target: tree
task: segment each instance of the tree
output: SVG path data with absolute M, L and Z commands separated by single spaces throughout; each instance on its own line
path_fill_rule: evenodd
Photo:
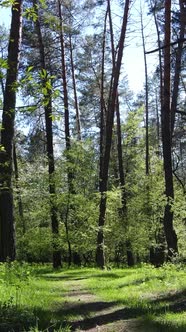
M 0 167 L 0 243 L 0 261 L 6 261 L 7 259 L 14 260 L 15 256 L 14 222 L 13 201 L 12 184 L 13 162 L 13 148 L 14 126 L 16 99 L 16 86 L 18 73 L 20 49 L 22 26 L 22 0 L 17 0 L 12 6 L 12 16 L 9 41 L 8 50 L 8 57 L 7 62 L 8 66 L 6 76 L 3 104 L 3 111 L 1 135 Z
M 173 212 L 171 206 L 173 202 L 174 198 L 173 174 L 172 169 L 172 152 L 171 148 L 172 144 L 171 122 L 170 93 L 170 67 L 171 63 L 170 46 L 170 39 L 171 33 L 170 29 L 171 15 L 171 0 L 165 0 L 165 30 L 164 47 L 165 45 L 164 54 L 164 64 L 163 87 L 163 102 L 161 111 L 162 127 L 162 133 L 163 155 L 164 164 L 165 184 L 165 191 L 167 202 L 165 206 L 164 217 L 163 221 L 165 234 L 166 239 L 168 248 L 168 257 L 171 258 L 174 254 L 178 252 L 177 241 L 177 237 L 175 231 L 173 227 Z
M 146 156 L 145 160 L 146 168 L 146 175 L 149 175 L 149 98 L 148 75 L 148 71 L 147 60 L 146 49 L 144 31 L 143 16 L 142 11 L 142 7 L 140 11 L 141 25 L 142 42 L 143 46 L 144 63 L 145 71 L 145 118 L 146 136 Z M 141 2 L 140 5 L 141 7 Z
M 58 219 L 57 212 L 57 208 L 54 201 L 54 198 L 56 194 L 56 189 L 54 176 L 55 172 L 55 164 L 54 157 L 53 140 L 52 117 L 52 90 L 51 81 L 48 76 L 45 58 L 45 51 L 41 29 L 40 24 L 38 5 L 37 0 L 33 0 L 33 4 L 35 12 L 37 17 L 35 23 L 36 31 L 39 43 L 40 61 L 41 72 L 40 73 L 43 92 L 44 102 L 43 100 L 45 115 L 46 135 L 47 147 L 48 169 L 49 178 L 49 182 L 50 204 L 51 208 L 50 212 L 51 216 L 51 221 L 53 237 L 53 267 L 57 268 L 61 266 L 61 253 L 58 247 L 59 231 Z
M 112 133 L 114 116 L 115 106 L 117 95 L 117 91 L 118 85 L 121 66 L 123 53 L 124 44 L 126 32 L 130 2 L 129 0 L 126 0 L 124 9 L 123 20 L 122 24 L 120 37 L 118 45 L 118 52 L 115 66 L 114 67 L 112 73 L 113 82 L 112 83 L 110 97 L 108 102 L 108 106 L 106 122 L 106 132 L 105 139 L 106 143 L 104 152 L 101 184 L 100 193 L 101 191 L 100 206 L 100 210 L 98 225 L 99 229 L 97 239 L 97 247 L 96 258 L 98 267 L 104 268 L 105 264 L 104 249 L 104 235 L 103 228 L 105 223 L 106 203 L 106 196 L 108 180 L 108 173 L 109 167 L 111 146 L 112 140 Z
M 179 40 L 178 47 L 176 52 L 175 65 L 173 83 L 173 87 L 171 105 L 171 131 L 172 135 L 173 135 L 175 123 L 175 118 L 177 110 L 178 99 L 179 93 L 180 79 L 182 66 L 182 62 L 183 48 L 185 32 L 186 22 L 185 18 L 186 10 L 185 6 L 184 5 L 185 1 L 183 0 L 179 0 L 179 8 L 180 6 L 179 15 L 179 29 L 180 27 Z

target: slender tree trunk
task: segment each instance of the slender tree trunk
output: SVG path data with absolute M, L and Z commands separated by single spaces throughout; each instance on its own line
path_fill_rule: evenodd
M 157 129 L 156 133 L 157 131 L 157 142 L 158 154 L 159 157 L 160 153 L 160 126 L 159 115 L 158 100 L 158 93 L 156 89 L 156 97 L 155 95 L 156 101 L 155 100 L 156 104 L 156 117 Z
M 180 75 L 181 71 L 181 63 L 183 51 L 183 42 L 185 34 L 186 21 L 185 16 L 186 18 L 186 9 L 184 5 L 185 1 L 183 0 L 179 0 L 180 12 L 180 33 L 179 37 L 180 41 L 178 44 L 178 48 L 176 52 L 175 70 L 174 75 L 172 98 L 171 107 L 171 133 L 173 136 L 175 120 L 175 116 L 177 108 L 177 104 L 179 92 Z
M 110 39 L 111 45 L 112 64 L 113 71 L 115 70 L 115 66 L 116 64 L 115 62 L 116 58 L 116 52 L 114 42 L 114 34 L 113 29 L 112 18 L 111 11 L 110 0 L 107 0 L 107 8 L 109 20 Z M 112 92 L 113 80 L 114 78 L 112 74 L 110 83 L 109 100 L 110 100 Z
M 163 104 L 163 75 L 162 58 L 161 42 L 160 35 L 160 31 L 156 14 L 154 9 L 153 12 L 154 19 L 157 35 L 158 50 L 159 64 L 160 80 L 160 100 L 162 106 Z M 153 7 L 153 5 L 152 0 L 150 0 L 151 6 L 152 9 Z M 155 7 L 157 4 L 158 3 L 155 3 Z
M 103 228 L 105 223 L 106 203 L 107 197 L 106 197 L 108 178 L 108 173 L 109 167 L 111 146 L 112 140 L 112 134 L 114 115 L 118 84 L 121 66 L 126 30 L 127 25 L 130 0 L 126 0 L 125 5 L 121 33 L 118 46 L 118 51 L 116 64 L 114 69 L 113 67 L 113 82 L 111 96 L 109 101 L 107 117 L 106 122 L 106 142 L 103 161 L 103 168 L 101 186 L 101 194 L 99 216 L 98 228 L 99 227 L 97 238 L 97 254 L 96 256 L 97 260 L 97 264 L 100 268 L 104 268 L 105 264 L 104 249 L 104 237 Z
M 67 164 L 71 165 L 72 161 L 70 154 L 71 144 L 70 136 L 69 115 L 69 101 L 68 97 L 67 78 L 66 68 L 65 51 L 64 33 L 63 22 L 62 10 L 61 6 L 63 1 L 59 0 L 58 1 L 59 27 L 60 25 L 59 33 L 61 52 L 61 68 L 62 74 L 63 92 L 63 96 L 65 116 L 65 134 L 66 152 L 67 152 L 66 156 Z M 71 244 L 69 238 L 69 231 L 68 222 L 69 212 L 72 207 L 73 210 L 73 206 L 70 202 L 70 195 L 75 193 L 73 182 L 74 176 L 73 171 L 69 168 L 71 167 L 67 166 L 68 191 L 68 204 L 67 211 L 65 219 L 65 228 L 69 254 L 68 261 L 69 267 L 72 262 L 72 255 Z M 81 133 L 80 120 L 78 102 L 77 98 L 76 85 L 75 74 L 74 70 L 73 55 L 71 39 L 70 35 L 70 56 L 72 75 L 74 95 L 76 112 L 76 119 L 78 134 L 78 139 L 81 140 Z
M 117 96 L 116 107 L 117 127 L 117 142 L 118 158 L 119 172 L 121 191 L 121 198 L 122 208 L 121 210 L 124 221 L 125 220 L 126 228 L 127 230 L 127 221 L 128 217 L 127 204 L 127 194 L 125 186 L 125 178 L 123 162 L 122 144 L 121 131 L 120 115 L 119 104 L 119 99 Z M 126 248 L 127 262 L 128 266 L 133 266 L 135 263 L 134 255 L 133 253 L 131 240 L 128 238 L 125 243 Z
M 103 170 L 103 158 L 105 142 L 105 122 L 106 118 L 105 109 L 104 91 L 104 87 L 105 67 L 105 46 L 106 28 L 106 24 L 108 12 L 108 9 L 105 14 L 104 27 L 103 35 L 102 48 L 102 63 L 101 74 L 100 93 L 100 156 L 99 175 L 99 189 L 101 193 L 102 172 Z
M 69 103 L 68 99 L 67 80 L 66 66 L 65 55 L 65 45 L 64 41 L 63 24 L 63 20 L 61 6 L 61 0 L 58 0 L 58 10 L 59 16 L 60 32 L 60 36 L 61 56 L 61 64 L 63 88 L 64 109 L 65 111 L 65 137 L 67 156 L 67 161 L 70 165 L 71 161 L 71 160 L 69 152 L 71 147 L 70 137 L 69 116 Z M 68 168 L 67 172 L 69 192 L 73 194 L 74 192 L 73 181 L 74 175 L 68 166 Z
M 66 209 L 66 213 L 64 223 L 65 227 L 66 237 L 68 248 L 68 266 L 70 267 L 72 263 L 72 253 L 71 244 L 69 236 L 69 228 L 68 219 L 70 204 L 70 192 L 68 195 L 68 200 Z
M 66 149 L 69 150 L 70 146 L 70 139 L 69 120 L 69 107 L 68 100 L 67 81 L 66 72 L 65 53 L 64 39 L 63 28 L 63 22 L 61 6 L 61 0 L 58 0 L 58 10 L 59 14 L 60 30 L 60 37 L 61 55 L 61 61 L 62 73 L 63 89 L 64 101 L 65 119 L 65 133 Z
M 122 206 L 121 211 L 124 218 L 126 225 L 125 225 L 127 228 L 127 195 L 125 187 L 125 178 L 123 162 L 122 144 L 121 129 L 120 113 L 118 92 L 117 91 L 116 104 L 116 108 L 117 130 L 117 145 L 119 173 L 120 182 L 121 190 L 121 200 Z M 108 8 L 109 20 L 110 36 L 111 42 L 112 64 L 114 69 L 115 67 L 115 62 L 116 52 L 114 44 L 113 26 L 112 21 L 111 11 L 110 4 L 110 0 L 108 0 Z M 128 267 L 134 265 L 134 258 L 132 250 L 131 241 L 128 239 L 125 244 L 126 246 L 126 250 Z M 112 79 L 111 81 L 111 86 L 112 84 Z M 123 246 L 123 242 L 121 245 Z
M 19 175 L 17 159 L 16 146 L 14 142 L 13 147 L 13 162 L 14 166 L 15 178 L 16 184 L 15 184 L 17 192 L 18 202 L 18 208 L 19 212 L 20 222 L 22 226 L 22 234 L 24 235 L 26 232 L 26 227 L 23 212 L 23 207 L 21 193 L 19 185 Z
M 145 75 L 145 120 L 146 138 L 145 142 L 146 148 L 146 156 L 145 161 L 146 171 L 146 175 L 149 175 L 149 161 L 150 163 L 149 154 L 149 100 L 148 81 L 148 71 L 147 60 L 145 44 L 144 28 L 143 24 L 142 7 L 141 9 L 141 31 L 142 37 L 143 53 L 144 57 Z
M 3 130 L 1 132 L 1 146 L 5 149 L 0 151 L 0 261 L 6 261 L 7 259 L 14 260 L 15 258 L 15 242 L 14 225 L 13 202 L 12 182 L 13 164 L 13 148 L 14 126 L 16 99 L 16 92 L 15 87 L 17 80 L 19 61 L 22 26 L 22 0 L 17 0 L 12 7 L 12 16 L 8 49 L 8 67 L 6 76 L 6 80 L 4 92 L 2 126 Z
M 120 182 L 122 194 L 122 210 L 126 217 L 127 212 L 127 208 L 126 204 L 127 202 L 125 186 L 125 179 L 123 163 L 122 145 L 121 128 L 120 115 L 119 102 L 119 98 L 118 93 L 117 91 L 116 102 L 116 108 L 117 128 L 117 142 L 118 160 L 119 172 Z M 115 50 L 114 41 L 113 28 L 111 12 L 110 4 L 110 0 L 108 0 L 108 10 L 109 22 L 110 34 L 111 46 L 112 60 L 112 64 L 115 71 L 115 58 L 116 54 Z
M 76 120 L 77 132 L 78 140 L 81 141 L 81 128 L 80 115 L 78 102 L 77 93 L 76 85 L 75 72 L 74 68 L 73 53 L 72 38 L 70 33 L 69 39 L 70 53 L 71 70 L 72 74 L 73 91 L 74 93 L 74 101 L 76 113 Z
M 47 152 L 48 164 L 49 182 L 50 204 L 51 223 L 52 227 L 53 241 L 53 267 L 56 268 L 61 267 L 62 263 L 61 262 L 61 253 L 58 247 L 59 246 L 58 242 L 59 238 L 59 227 L 57 215 L 57 209 L 55 205 L 54 198 L 56 194 L 55 182 L 54 178 L 55 168 L 54 156 L 53 143 L 53 136 L 52 119 L 51 114 L 52 116 L 52 101 L 51 90 L 47 84 L 47 75 L 45 59 L 45 52 L 41 30 L 39 17 L 39 13 L 37 4 L 37 0 L 33 0 L 33 4 L 37 15 L 37 19 L 35 23 L 37 36 L 38 38 L 39 44 L 40 60 L 41 70 L 43 69 L 46 73 L 44 74 L 45 78 L 42 79 L 42 84 L 45 89 L 47 89 L 47 93 L 44 97 L 44 102 L 45 120 L 46 130 Z
M 0 71 L 0 79 L 1 87 L 3 96 L 4 98 L 5 88 L 3 78 L 3 74 L 1 70 Z
M 168 249 L 168 257 L 171 258 L 178 251 L 177 244 L 177 237 L 175 231 L 173 227 L 173 212 L 171 208 L 171 204 L 174 199 L 173 174 L 172 170 L 172 166 L 171 135 L 171 120 L 170 97 L 170 64 L 171 60 L 170 51 L 170 44 L 171 28 L 170 24 L 171 20 L 171 0 L 165 0 L 165 39 L 164 43 L 166 46 L 164 50 L 164 85 L 163 94 L 162 117 L 162 132 L 163 154 L 164 163 L 165 183 L 165 192 L 167 199 L 167 203 L 165 207 L 164 218 L 163 222 L 164 224 L 164 228 Z
M 117 143 L 118 159 L 119 173 L 121 190 L 122 200 L 122 209 L 123 215 L 127 218 L 127 196 L 125 188 L 125 178 L 123 162 L 122 142 L 121 131 L 120 113 L 119 104 L 119 99 L 117 96 L 116 105 L 116 109 L 117 127 Z
M 106 24 L 108 12 L 108 7 L 105 14 L 104 27 L 103 35 L 102 50 L 102 69 L 101 74 L 100 95 L 100 155 L 99 176 L 99 189 L 101 196 L 103 195 L 102 191 L 103 171 L 103 161 L 105 145 L 105 123 L 106 117 L 105 119 L 106 114 L 104 114 L 105 107 L 104 94 L 104 81 L 105 71 L 104 73 L 105 67 L 105 46 L 106 28 Z M 104 250 L 103 245 L 99 247 L 99 250 L 97 247 L 96 255 L 96 259 L 98 266 L 104 268 L 105 262 Z M 99 243 L 104 243 L 104 237 L 103 230 L 100 228 L 98 232 L 98 236 L 97 241 Z

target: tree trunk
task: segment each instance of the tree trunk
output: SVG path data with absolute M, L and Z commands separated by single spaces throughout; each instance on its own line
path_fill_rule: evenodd
M 51 222 L 53 238 L 53 267 L 58 268 L 62 266 L 61 259 L 61 253 L 58 247 L 59 246 L 58 242 L 59 238 L 59 227 L 57 215 L 57 209 L 55 205 L 54 198 L 56 194 L 55 182 L 54 178 L 55 168 L 54 156 L 53 145 L 53 138 L 52 119 L 51 114 L 52 116 L 52 101 L 51 90 L 47 84 L 47 74 L 46 72 L 46 77 L 42 79 L 42 83 L 43 87 L 47 90 L 47 94 L 44 97 L 44 102 L 45 120 L 46 130 L 47 152 L 48 163 L 49 183 L 50 205 L 50 210 Z M 37 15 L 37 19 L 35 23 L 37 36 L 38 36 L 39 45 L 40 59 L 41 70 L 46 70 L 45 55 L 45 51 L 43 41 L 40 24 L 38 7 L 37 4 L 37 0 L 33 0 L 33 4 Z
M 19 185 L 19 177 L 18 166 L 17 159 L 16 146 L 14 142 L 13 147 L 13 162 L 14 166 L 15 178 L 16 184 L 15 184 L 17 192 L 18 202 L 18 206 L 20 222 L 22 227 L 22 234 L 24 235 L 26 232 L 26 227 L 23 212 L 23 207 L 21 193 Z
M 159 115 L 158 100 L 158 94 L 157 89 L 155 93 L 156 93 L 155 99 L 156 97 L 155 103 L 156 101 L 156 119 L 157 129 L 156 131 L 157 135 L 156 133 L 157 137 L 157 152 L 159 157 L 160 155 L 160 124 Z
M 22 0 L 17 0 L 12 7 L 12 16 L 8 49 L 8 67 L 6 77 L 6 82 L 4 92 L 2 126 L 3 130 L 1 132 L 1 146 L 5 149 L 0 151 L 0 261 L 6 261 L 7 259 L 14 260 L 15 258 L 15 243 L 14 226 L 13 203 L 12 181 L 13 165 L 13 148 L 14 126 L 16 99 L 16 90 L 15 88 L 17 80 L 19 61 L 22 26 Z
M 78 140 L 81 141 L 81 128 L 80 115 L 78 102 L 76 86 L 75 72 L 74 68 L 73 53 L 72 38 L 70 33 L 69 39 L 70 53 L 71 70 L 72 76 L 73 89 L 74 95 L 74 101 L 76 113 L 76 118 L 77 134 Z
M 127 229 L 127 195 L 125 187 L 125 178 L 123 162 L 122 144 L 121 129 L 120 113 L 118 92 L 117 91 L 116 104 L 116 109 L 117 129 L 117 142 L 118 162 L 119 175 L 121 190 L 121 199 L 122 207 L 120 210 L 122 216 L 125 221 L 125 225 Z M 116 53 L 114 43 L 113 26 L 112 21 L 110 4 L 110 0 L 108 0 L 108 13 L 109 19 L 110 37 L 111 43 L 112 63 L 114 69 L 115 67 L 115 59 Z M 128 266 L 131 266 L 134 262 L 134 258 L 131 245 L 130 244 L 130 249 L 126 249 L 127 256 L 127 260 Z M 128 248 L 128 243 L 130 243 L 130 241 L 126 241 L 126 248 Z M 111 84 L 112 86 L 112 82 L 111 80 Z
M 70 205 L 70 193 L 68 193 L 68 202 L 67 202 L 65 218 L 64 222 L 66 237 L 66 239 L 68 247 L 68 266 L 70 267 L 72 263 L 72 252 L 70 239 L 69 234 L 69 227 L 68 220 Z M 63 220 L 63 215 L 62 218 Z
M 61 4 L 60 0 L 58 0 L 59 19 L 60 21 L 60 37 L 61 55 L 61 64 L 62 72 L 63 90 L 64 103 L 65 117 L 65 135 L 66 149 L 69 150 L 70 146 L 70 138 L 69 119 L 69 109 L 68 100 L 67 83 L 66 72 L 65 53 L 64 39 L 63 30 L 63 21 L 62 17 Z
M 71 164 L 71 158 L 69 153 L 71 146 L 70 137 L 69 116 L 69 103 L 68 99 L 67 80 L 66 68 L 65 53 L 65 45 L 64 41 L 63 24 L 63 20 L 61 6 L 61 0 L 58 0 L 58 10 L 59 16 L 60 32 L 60 36 L 61 56 L 61 68 L 62 72 L 63 92 L 64 105 L 65 115 L 65 137 L 67 156 L 67 163 Z M 67 172 L 68 182 L 69 192 L 73 194 L 74 192 L 73 181 L 74 175 L 69 166 Z
M 112 140 L 112 134 L 114 115 L 117 92 L 118 85 L 120 72 L 123 53 L 124 44 L 126 32 L 127 23 L 128 19 L 128 15 L 130 0 L 126 0 L 125 5 L 121 33 L 118 46 L 118 52 L 116 64 L 112 74 L 113 80 L 111 96 L 109 101 L 106 122 L 106 142 L 103 161 L 103 165 L 101 186 L 100 190 L 101 194 L 100 202 L 99 217 L 98 225 L 99 229 L 98 228 L 97 243 L 97 253 L 96 258 L 98 267 L 104 268 L 105 264 L 104 247 L 104 237 L 103 228 L 105 223 L 106 203 L 107 197 L 106 197 L 108 178 L 108 173 L 109 167 L 111 146 Z
M 183 42 L 185 34 L 186 20 L 185 21 L 186 13 L 186 9 L 184 6 L 185 1 L 183 0 L 179 0 L 180 10 L 180 34 L 179 36 L 180 42 L 178 43 L 178 47 L 176 53 L 175 69 L 174 76 L 172 97 L 171 108 L 171 133 L 173 136 L 175 120 L 175 116 L 177 108 L 177 104 L 179 92 L 180 75 L 181 71 L 181 63 L 183 51 L 183 46 L 184 42 Z
M 105 123 L 106 117 L 105 119 L 106 114 L 104 112 L 105 108 L 104 93 L 104 78 L 105 72 L 104 74 L 105 66 L 105 47 L 106 27 L 106 23 L 107 19 L 108 9 L 107 9 L 105 14 L 104 27 L 103 35 L 102 48 L 102 65 L 100 91 L 100 155 L 99 176 L 99 191 L 102 197 L 103 193 L 102 192 L 103 170 L 103 161 L 105 145 Z M 96 261 L 98 266 L 102 268 L 104 268 L 105 263 L 104 248 L 104 237 L 103 230 L 101 225 L 99 225 L 99 229 L 98 233 L 97 244 L 99 243 L 102 244 L 97 246 L 96 255 Z
M 142 37 L 143 53 L 144 57 L 145 75 L 145 120 L 146 138 L 145 140 L 146 150 L 145 164 L 146 168 L 146 175 L 149 175 L 149 135 L 149 119 L 148 121 L 149 115 L 149 104 L 148 81 L 148 73 L 147 60 L 145 44 L 144 28 L 143 24 L 142 7 L 141 9 L 141 31 Z
M 154 8 L 153 12 L 154 20 L 156 28 L 157 36 L 158 42 L 157 40 L 158 46 L 158 50 L 159 64 L 160 80 L 160 100 L 161 106 L 163 103 L 163 76 L 162 59 L 162 52 L 161 47 L 160 30 L 158 24 L 158 23 L 155 11 L 156 8 Z M 154 6 L 152 2 L 152 0 L 150 0 L 151 6 L 152 9 Z
M 105 45 L 106 29 L 106 25 L 108 10 L 107 10 L 105 14 L 104 27 L 103 35 L 102 48 L 102 57 L 101 74 L 100 93 L 100 155 L 99 174 L 99 190 L 101 194 L 102 170 L 103 172 L 103 158 L 105 143 L 105 124 L 106 116 L 105 109 L 104 90 L 105 64 Z
M 164 221 L 163 219 L 165 235 L 167 243 L 168 249 L 168 255 L 169 259 L 176 253 L 178 252 L 177 243 L 177 237 L 175 231 L 173 227 L 173 212 L 171 208 L 171 204 L 174 199 L 173 174 L 172 169 L 172 158 L 171 143 L 172 139 L 171 134 L 171 120 L 170 97 L 170 64 L 171 60 L 170 51 L 170 40 L 171 32 L 170 28 L 171 16 L 171 0 L 165 0 L 165 38 L 164 45 L 166 45 L 164 52 L 164 81 L 163 94 L 162 117 L 162 132 L 163 154 L 164 165 L 165 183 L 165 192 L 167 200 L 164 213 Z

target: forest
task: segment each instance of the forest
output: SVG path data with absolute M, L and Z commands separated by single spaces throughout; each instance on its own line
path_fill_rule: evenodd
M 10 13 L 10 23 L 1 24 L 0 41 L 0 217 L 0 331 L 170 331 L 186 331 L 185 303 L 186 221 L 186 79 L 185 73 L 186 49 L 186 0 L 79 0 L 0 0 L 0 16 Z M 137 64 L 142 56 L 143 72 L 139 91 L 133 90 L 127 72 L 131 53 L 131 60 Z M 110 300 L 119 306 L 128 304 L 127 314 L 119 309 L 112 315 L 108 312 Z M 69 305 L 68 297 L 72 296 L 74 302 L 83 301 L 85 307 Z M 105 304 L 100 308 L 109 318 L 105 321 L 98 316 L 100 303 Z M 60 314 L 57 290 L 62 294 L 61 319 Z M 117 294 L 124 284 L 128 295 Z M 85 288 L 90 294 L 90 302 L 83 293 Z M 114 322 L 129 319 L 116 327 Z M 34 299 L 32 304 L 27 303 L 26 297 Z M 92 301 L 92 315 L 87 311 Z M 152 57 L 156 60 L 153 66 L 149 64 Z M 136 70 L 136 80 L 142 74 Z M 76 310 L 81 317 L 74 319 Z M 32 294 L 32 288 L 36 290 L 37 296 Z M 38 303 L 42 296 L 44 305 Z M 130 48 L 134 41 L 136 48 Z M 69 293 L 65 295 L 65 286 Z M 139 322 L 141 316 L 146 318 Z

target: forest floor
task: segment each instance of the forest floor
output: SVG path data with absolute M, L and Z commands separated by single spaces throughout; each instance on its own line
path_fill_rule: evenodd
M 83 332 L 163 332 L 186 331 L 186 283 L 185 270 L 169 266 L 159 269 L 155 269 L 149 266 L 145 266 L 142 268 L 136 268 L 106 271 L 101 271 L 93 269 L 88 270 L 84 269 L 67 271 L 62 276 L 64 292 L 64 303 L 61 312 L 71 328 L 70 331 Z M 57 279 L 60 280 L 60 275 Z
M 67 295 L 65 303 L 66 310 L 75 311 L 80 315 L 78 320 L 71 321 L 71 325 L 72 331 L 82 332 L 86 331 L 87 332 L 143 332 L 147 331 L 143 323 L 137 318 L 133 318 L 123 319 L 125 316 L 125 307 L 117 304 L 112 301 L 111 302 L 105 301 L 96 295 L 92 294 L 89 290 L 85 288 L 84 280 L 80 278 L 73 280 L 69 280 L 64 283 L 65 288 L 68 289 Z M 158 328 L 151 328 L 150 332 L 158 332 Z
M 145 264 L 139 267 L 106 270 L 102 271 L 94 268 L 75 268 L 53 271 L 51 265 L 32 265 L 16 263 L 10 263 L 0 264 L 0 332 L 70 332 L 186 332 L 186 268 L 182 265 L 166 265 L 157 269 Z

